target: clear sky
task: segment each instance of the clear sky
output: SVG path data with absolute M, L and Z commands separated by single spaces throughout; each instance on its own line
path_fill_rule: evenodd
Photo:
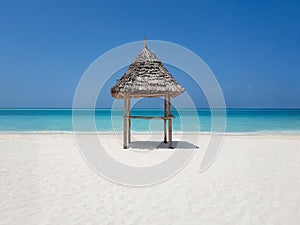
M 214 72 L 223 90 L 227 107 L 262 107 L 266 108 L 289 107 L 300 107 L 300 1 L 278 1 L 274 0 L 248 1 L 161 1 L 157 0 L 145 1 L 28 1 L 0 1 L 0 107 L 71 107 L 75 90 L 80 78 L 89 65 L 102 54 L 119 45 L 143 39 L 145 33 L 149 39 L 174 42 L 190 49 L 201 57 Z M 186 89 L 192 88 L 191 95 L 197 95 L 191 80 L 184 80 Z M 113 99 L 108 95 L 98 106 L 107 107 Z M 198 107 L 206 107 L 205 100 L 196 102 Z M 181 80 L 180 74 L 173 70 L 176 79 Z

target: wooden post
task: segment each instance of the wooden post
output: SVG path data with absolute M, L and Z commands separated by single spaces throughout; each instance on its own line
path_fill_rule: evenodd
M 124 121 L 123 136 L 123 149 L 127 149 L 128 148 L 127 139 L 127 120 L 128 122 L 127 113 L 128 113 L 127 108 L 127 94 L 124 94 L 123 99 L 124 97 Z
M 166 93 L 164 96 L 164 143 L 167 143 L 167 133 L 166 122 L 166 118 L 165 118 L 167 115 L 167 110 L 166 112 L 167 108 L 167 101 L 166 97 L 167 99 Z
M 130 110 L 131 112 L 130 105 L 130 96 L 129 94 L 127 100 L 128 98 L 128 105 L 127 103 L 128 111 L 128 143 L 132 142 L 131 141 L 131 121 L 130 114 L 131 116 Z
M 172 118 L 169 117 L 168 121 L 169 135 L 169 148 L 172 148 Z M 171 98 L 169 93 L 168 96 L 168 116 L 171 116 L 172 111 L 171 110 Z

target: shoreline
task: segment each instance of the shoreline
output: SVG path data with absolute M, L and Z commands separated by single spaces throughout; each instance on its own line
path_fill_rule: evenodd
M 222 133 L 216 132 L 195 132 L 193 131 L 189 132 L 183 131 L 185 132 L 179 132 L 173 131 L 173 135 L 195 135 L 208 136 L 213 135 L 234 136 L 300 136 L 300 131 L 269 131 L 249 132 L 226 132 Z M 10 135 L 8 134 L 27 135 L 25 134 L 32 135 L 38 134 L 46 135 L 50 135 L 54 134 L 56 135 L 60 134 L 65 135 L 86 134 L 108 135 L 121 134 L 122 134 L 122 131 L 117 132 L 111 131 L 99 131 L 95 132 L 89 131 L 81 131 L 77 132 L 71 131 L 0 131 L 0 135 Z M 163 134 L 163 131 L 159 132 L 155 132 L 135 131 L 133 129 L 132 133 L 135 135 L 158 135 Z

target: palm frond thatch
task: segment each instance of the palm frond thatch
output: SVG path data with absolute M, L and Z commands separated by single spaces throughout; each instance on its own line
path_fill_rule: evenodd
M 126 93 L 130 94 L 130 97 L 156 97 L 163 96 L 167 93 L 174 98 L 183 93 L 185 89 L 180 85 L 178 83 L 168 71 L 154 53 L 145 44 L 143 49 L 141 51 L 125 73 L 117 82 L 111 89 L 111 95 L 116 98 L 123 98 L 124 94 Z

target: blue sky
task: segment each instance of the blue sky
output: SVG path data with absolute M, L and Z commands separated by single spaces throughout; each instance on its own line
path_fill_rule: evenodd
M 174 42 L 188 48 L 200 56 L 212 70 L 220 83 L 228 107 L 260 107 L 267 108 L 290 107 L 300 107 L 300 1 L 157 1 L 143 1 L 0 1 L 0 107 L 71 107 L 75 90 L 80 78 L 89 65 L 102 54 L 119 45 L 143 39 L 145 33 L 149 39 Z M 183 74 L 171 68 L 175 78 L 182 81 L 192 96 L 202 95 L 202 98 L 195 98 L 197 107 L 207 107 L 206 100 L 190 79 L 182 79 Z M 99 107 L 108 107 L 114 99 L 108 96 L 99 100 Z M 107 85 L 107 92 L 110 86 L 115 80 Z

